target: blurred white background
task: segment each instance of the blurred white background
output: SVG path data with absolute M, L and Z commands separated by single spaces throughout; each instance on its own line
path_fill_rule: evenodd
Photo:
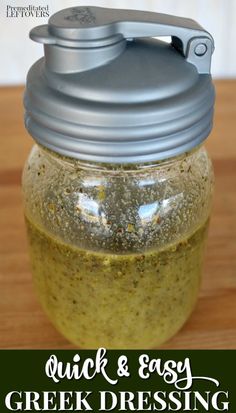
M 27 34 L 33 26 L 47 23 L 47 19 L 41 18 L 24 17 L 12 18 L 6 17 L 6 13 L 7 5 L 16 6 L 27 6 L 31 4 L 35 6 L 44 6 L 49 5 L 49 9 L 50 15 L 54 13 L 62 8 L 81 5 L 92 5 L 119 8 L 140 9 L 178 15 L 195 19 L 206 29 L 212 34 L 215 40 L 216 49 L 214 55 L 212 69 L 214 77 L 236 77 L 236 0 L 128 0 L 36 0 L 0 0 L 0 85 L 19 84 L 24 83 L 27 71 L 34 61 L 43 55 L 43 46 L 30 41 Z

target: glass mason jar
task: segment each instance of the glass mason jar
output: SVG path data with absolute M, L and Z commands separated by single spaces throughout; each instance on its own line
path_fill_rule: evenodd
M 102 346 L 109 348 L 150 348 L 160 345 L 180 329 L 192 311 L 197 298 L 201 276 L 204 247 L 211 206 L 213 182 L 212 166 L 206 151 L 202 146 L 180 156 L 150 164 L 124 165 L 107 165 L 96 163 L 87 163 L 60 156 L 35 144 L 25 166 L 23 177 L 23 187 L 25 211 L 34 281 L 43 308 L 57 329 L 74 344 L 83 348 L 94 348 Z
M 180 329 L 193 309 L 199 289 L 204 247 L 211 206 L 213 174 L 211 163 L 202 144 L 212 129 L 214 98 L 214 89 L 210 72 L 211 57 L 214 47 L 212 36 L 194 21 L 182 18 L 132 10 L 116 10 L 87 6 L 65 9 L 50 17 L 48 24 L 34 28 L 29 35 L 32 39 L 44 44 L 45 56 L 33 65 L 28 73 L 25 94 L 25 126 L 36 142 L 24 169 L 23 186 L 25 214 L 29 238 L 33 277 L 43 308 L 59 331 L 77 346 L 85 348 L 152 348 L 160 345 Z M 171 45 L 149 37 L 172 35 Z

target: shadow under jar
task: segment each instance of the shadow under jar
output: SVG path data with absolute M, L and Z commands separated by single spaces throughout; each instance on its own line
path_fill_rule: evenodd
M 110 348 L 150 348 L 161 344 L 177 332 L 191 313 L 198 295 L 205 241 L 211 205 L 213 176 L 212 167 L 205 149 L 201 147 L 178 157 L 154 164 L 126 165 L 108 165 L 82 162 L 61 157 L 35 145 L 26 164 L 23 176 L 25 211 L 34 281 L 43 307 L 51 320 L 63 335 L 79 347 L 92 348 L 103 346 Z
M 210 71 L 211 56 L 214 48 L 212 36 L 192 20 L 153 13 L 124 10 L 116 10 L 87 6 L 65 9 L 50 17 L 49 24 L 34 28 L 30 33 L 31 39 L 44 43 L 45 56 L 33 65 L 28 74 L 25 95 L 25 126 L 36 142 L 26 163 L 23 174 L 24 207 L 29 239 L 33 278 L 42 306 L 57 329 L 75 345 L 82 348 L 152 348 L 161 345 L 179 330 L 193 309 L 199 290 L 205 241 L 210 213 L 213 188 L 213 169 L 203 144 L 212 129 L 214 92 Z M 151 37 L 172 35 L 171 45 Z

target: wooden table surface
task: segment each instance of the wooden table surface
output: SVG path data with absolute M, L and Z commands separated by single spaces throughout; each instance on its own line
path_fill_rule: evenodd
M 216 81 L 217 97 L 215 127 L 207 143 L 208 149 L 214 163 L 216 178 L 216 182 L 213 213 L 211 222 L 202 287 L 198 303 L 190 319 L 178 334 L 162 348 L 175 349 L 223 349 L 236 349 L 236 80 Z M 20 87 L 0 89 L 0 213 L 0 348 L 55 348 L 59 349 L 72 347 L 54 328 L 43 313 L 37 300 L 32 286 L 23 216 L 20 184 L 22 167 L 33 142 L 24 129 L 23 122 L 22 93 L 24 89 Z

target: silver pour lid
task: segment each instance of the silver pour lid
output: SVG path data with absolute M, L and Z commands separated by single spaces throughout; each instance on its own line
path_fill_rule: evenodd
M 28 74 L 25 95 L 25 124 L 29 132 L 38 143 L 60 154 L 82 160 L 115 163 L 149 162 L 175 156 L 191 149 L 201 143 L 209 134 L 212 126 L 214 99 L 214 89 L 210 73 L 211 58 L 214 48 L 212 36 L 193 20 L 162 14 L 129 10 L 111 9 L 85 6 L 65 9 L 53 15 L 49 20 L 48 25 L 38 26 L 30 32 L 31 39 L 44 44 L 45 56 L 33 65 Z M 156 36 L 172 36 L 171 45 L 151 37 Z

